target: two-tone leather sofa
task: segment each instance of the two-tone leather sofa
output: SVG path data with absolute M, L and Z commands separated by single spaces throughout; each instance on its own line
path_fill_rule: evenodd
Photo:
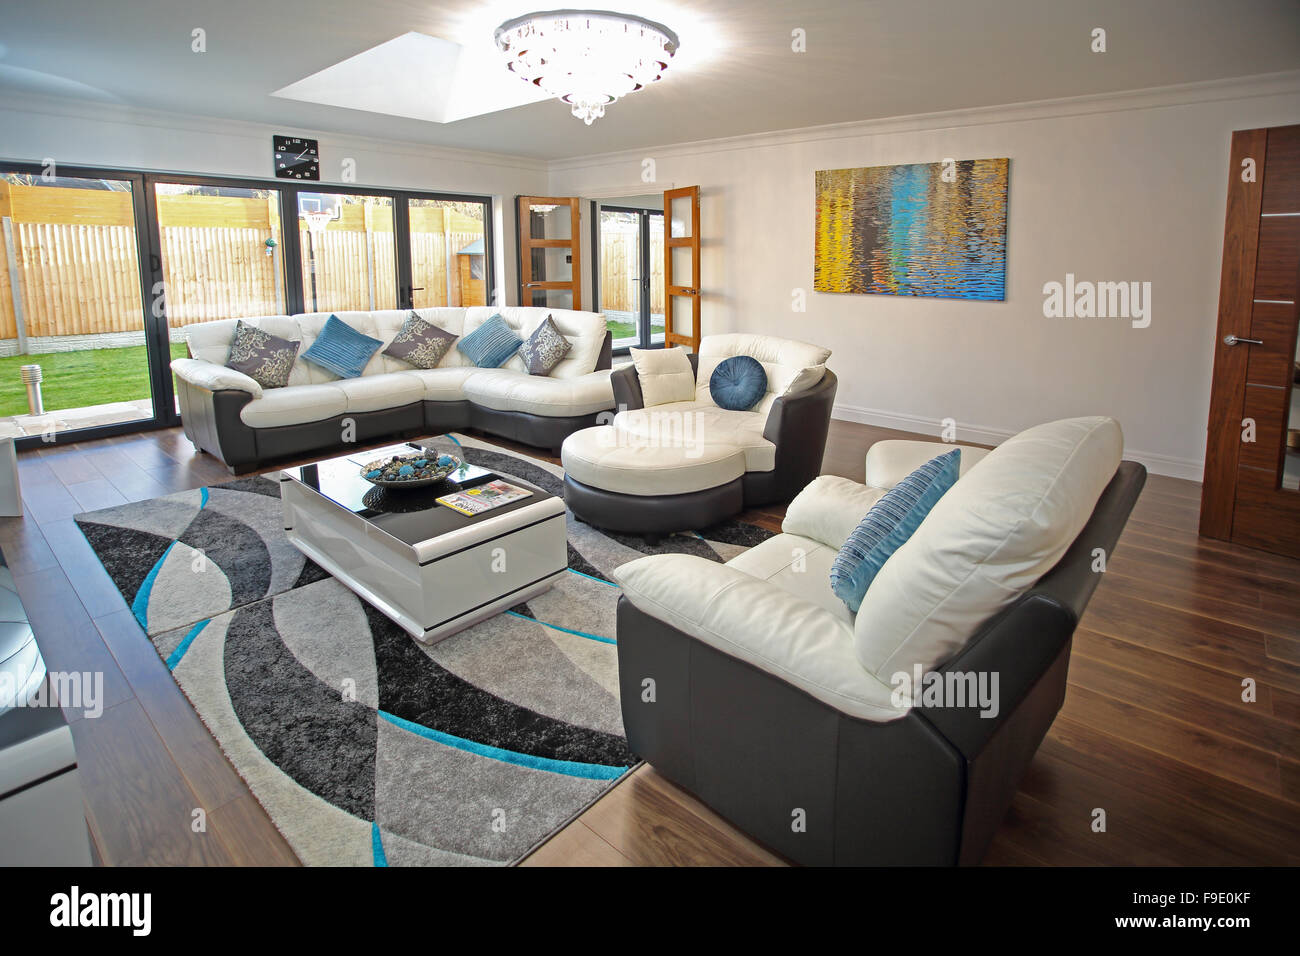
M 614 408 L 611 380 L 611 342 L 604 317 L 596 313 L 528 307 L 470 307 L 414 309 L 422 319 L 458 336 L 467 335 L 492 316 L 499 315 L 525 340 L 549 315 L 572 348 L 548 376 L 530 375 L 518 354 L 493 370 L 476 367 L 453 345 L 435 369 L 419 369 L 377 350 L 358 378 L 342 379 L 301 358 L 331 314 L 363 333 L 390 344 L 411 310 L 321 313 L 241 319 L 245 323 L 301 344 L 286 387 L 265 389 L 247 375 L 226 367 L 236 323 L 235 318 L 197 324 L 185 331 L 190 357 L 172 361 L 184 432 L 197 447 L 217 457 L 236 474 L 280 461 L 333 451 L 349 444 L 437 434 L 469 427 L 556 452 L 568 434 L 596 423 L 599 414 Z
M 916 468 L 955 445 L 886 441 L 873 445 L 866 459 L 867 484 L 821 475 L 788 507 L 782 532 L 724 564 L 687 554 L 649 555 L 618 567 L 617 643 L 623 720 L 630 748 L 736 825 L 793 861 L 816 865 L 976 864 L 989 846 L 1033 756 L 1064 700 L 1072 634 L 1104 572 L 1098 557 L 1111 554 L 1144 482 L 1145 468 L 1122 458 L 1122 434 L 1111 418 L 1082 418 L 1037 425 L 990 451 L 963 448 L 961 476 L 872 580 L 856 614 L 832 590 L 828 575 L 841 546 L 878 499 Z
M 837 384 L 836 375 L 825 366 L 831 350 L 792 339 L 757 334 L 731 333 L 703 337 L 698 354 L 687 355 L 695 382 L 691 399 L 647 406 L 636 367 L 631 363 L 614 370 L 612 381 L 619 412 L 606 424 L 573 433 L 562 445 L 566 503 L 577 517 L 596 527 L 645 535 L 650 541 L 666 533 L 707 527 L 749 508 L 790 500 L 820 472 Z M 720 363 L 736 355 L 752 357 L 764 368 L 767 389 L 752 408 L 731 411 L 713 402 L 710 379 Z

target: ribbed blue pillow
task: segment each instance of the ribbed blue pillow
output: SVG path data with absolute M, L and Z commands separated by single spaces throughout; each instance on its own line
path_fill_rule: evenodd
M 709 386 L 710 394 L 715 404 L 722 408 L 730 410 L 748 410 L 760 400 L 767 390 L 767 376 L 761 364 L 753 357 L 741 355 L 728 358 L 718 364 L 710 378 Z
M 857 613 L 871 582 L 891 555 L 908 540 L 934 506 L 958 478 L 960 469 L 960 448 L 930 460 L 918 468 L 878 500 L 841 548 L 832 566 L 830 577 L 831 589 L 853 613 Z
M 509 326 L 501 316 L 497 315 L 490 318 L 472 332 L 460 339 L 455 347 L 476 366 L 482 368 L 498 368 L 513 356 L 523 343 L 523 339 Z
M 383 341 L 366 335 L 354 329 L 332 314 L 324 325 L 319 335 L 309 348 L 301 353 L 301 358 L 343 378 L 359 377 L 373 354 L 384 345 Z

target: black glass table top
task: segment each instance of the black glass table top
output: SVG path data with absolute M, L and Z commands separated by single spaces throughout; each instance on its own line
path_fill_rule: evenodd
M 534 485 L 511 476 L 503 475 L 472 465 L 466 465 L 442 481 L 422 488 L 398 489 L 381 488 L 365 480 L 361 474 L 362 467 L 380 458 L 425 450 L 419 443 L 406 443 L 341 456 L 316 463 L 282 470 L 285 476 L 315 491 L 341 507 L 361 517 L 401 542 L 412 546 L 487 519 L 529 506 L 554 496 Z M 533 495 L 474 516 L 469 516 L 437 503 L 437 498 L 496 479 L 527 489 Z

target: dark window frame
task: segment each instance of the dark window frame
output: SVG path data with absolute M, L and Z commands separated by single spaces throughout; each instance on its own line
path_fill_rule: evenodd
M 594 311 L 603 312 L 603 306 L 600 299 L 600 214 L 605 211 L 633 213 L 639 215 L 640 253 L 640 291 L 639 295 L 640 311 L 636 318 L 637 344 L 614 347 L 612 354 L 622 356 L 630 354 L 630 348 L 648 349 L 665 347 L 667 343 L 655 343 L 651 341 L 651 278 L 650 217 L 655 214 L 664 215 L 663 210 L 651 208 L 604 204 L 597 200 L 592 200 L 591 249 L 592 299 Z
M 60 164 L 53 174 L 61 178 L 104 179 L 130 182 L 141 286 L 142 318 L 154 418 L 57 432 L 49 436 L 25 436 L 14 439 L 18 451 L 175 427 L 181 423 L 170 373 L 170 344 L 165 299 L 161 315 L 155 315 L 153 287 L 163 281 L 161 232 L 157 217 L 156 183 L 276 190 L 280 201 L 282 256 L 286 309 L 290 315 L 304 313 L 301 248 L 297 228 L 287 227 L 298 220 L 298 194 L 303 192 L 390 197 L 393 203 L 398 309 L 411 308 L 412 292 L 408 199 L 478 203 L 484 206 L 485 267 L 489 304 L 495 294 L 495 203 L 490 195 L 268 178 L 218 176 L 101 166 Z M 43 163 L 0 161 L 0 172 L 41 176 L 47 172 Z

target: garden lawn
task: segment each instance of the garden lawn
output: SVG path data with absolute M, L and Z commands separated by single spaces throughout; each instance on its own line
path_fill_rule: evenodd
M 145 345 L 131 347 L 0 357 L 0 416 L 20 415 L 29 412 L 25 390 L 19 367 L 28 364 L 39 364 L 43 372 L 42 390 L 45 408 L 48 412 L 150 398 L 150 389 Z M 171 343 L 172 358 L 185 357 L 185 343 Z

